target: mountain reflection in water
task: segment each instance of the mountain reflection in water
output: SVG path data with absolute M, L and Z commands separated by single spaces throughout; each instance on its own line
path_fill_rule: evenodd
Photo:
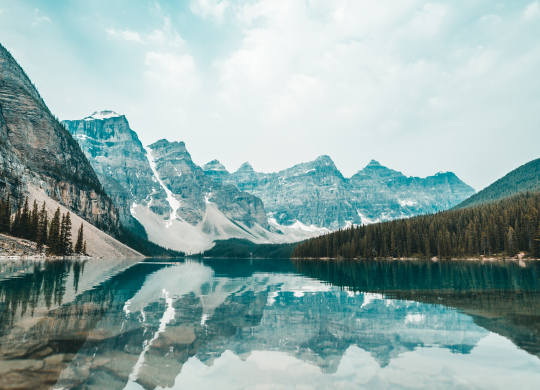
M 110 259 L 81 261 L 5 261 L 0 264 L 0 388 L 154 389 L 159 388 L 244 388 L 262 384 L 272 388 L 294 388 L 301 384 L 308 388 L 333 388 L 362 385 L 367 388 L 388 388 L 435 384 L 439 387 L 533 387 L 540 378 L 540 263 L 395 261 L 245 260 L 206 259 L 201 261 L 181 260 L 172 263 Z M 459 377 L 470 371 L 472 377 Z

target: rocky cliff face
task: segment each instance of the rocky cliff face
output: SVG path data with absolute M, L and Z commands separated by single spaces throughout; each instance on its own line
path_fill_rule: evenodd
M 16 197 L 21 197 L 28 193 L 28 186 L 40 188 L 49 196 L 96 226 L 112 234 L 117 231 L 119 222 L 118 213 L 110 200 L 101 189 L 99 180 L 86 157 L 72 137 L 50 112 L 34 86 L 22 69 L 7 50 L 0 45 L 0 167 L 1 173 L 0 188 Z
M 211 248 L 213 240 L 235 237 L 249 239 L 257 242 L 296 241 L 308 236 L 295 234 L 286 237 L 282 232 L 272 232 L 261 200 L 252 194 L 239 190 L 232 180 L 226 181 L 214 180 L 193 162 L 184 142 L 170 142 L 164 139 L 144 147 L 124 116 L 110 111 L 101 111 L 81 120 L 71 120 L 63 122 L 68 130 L 80 144 L 109 194 L 119 206 L 123 224 L 134 216 L 144 227 L 150 240 L 164 246 L 189 252 Z M 215 172 L 220 170 L 219 162 L 214 162 Z M 225 169 L 225 176 L 229 176 Z
M 235 172 L 231 174 L 216 160 L 203 166 L 207 175 L 221 182 L 235 183 L 239 189 L 253 194 L 262 199 L 267 213 L 281 225 L 291 225 L 306 229 L 324 228 L 335 229 L 352 224 L 367 224 L 375 222 L 407 217 L 448 209 L 474 194 L 474 190 L 450 172 L 437 174 L 426 178 L 407 177 L 401 173 L 385 167 L 374 161 L 350 178 L 344 178 L 329 156 L 321 156 L 314 161 L 297 165 L 289 169 L 269 174 L 255 172 L 249 163 L 245 163 Z
M 241 222 L 250 228 L 257 224 L 266 228 L 268 224 L 262 201 L 255 196 L 240 191 L 233 185 L 222 184 L 214 181 L 209 177 L 205 175 L 204 171 L 192 161 L 190 154 L 186 150 L 184 142 L 169 142 L 165 140 L 161 140 L 149 146 L 151 157 L 155 164 L 155 170 L 162 183 L 175 194 L 180 203 L 176 214 L 182 219 L 193 225 L 200 223 L 206 214 L 206 205 L 213 202 L 221 212 L 230 219 Z
M 156 179 L 147 159 L 146 152 L 136 133 L 130 129 L 129 124 L 125 117 L 110 111 L 97 112 L 82 120 L 67 120 L 62 122 L 66 128 L 77 141 L 91 163 L 106 191 L 113 200 L 119 209 L 121 220 L 124 225 L 136 230 L 137 223 L 133 219 L 130 209 L 134 203 L 147 205 L 152 211 L 160 215 L 170 214 L 170 207 L 167 201 L 167 195 Z

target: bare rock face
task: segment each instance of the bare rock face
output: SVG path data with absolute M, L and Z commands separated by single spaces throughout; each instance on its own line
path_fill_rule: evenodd
M 170 214 L 171 209 L 167 201 L 167 195 L 155 177 L 147 158 L 147 153 L 135 132 L 131 129 L 125 116 L 116 114 L 112 111 L 101 111 L 81 120 L 67 120 L 62 122 L 71 135 L 78 141 L 81 148 L 85 152 L 107 193 L 112 198 L 119 209 L 121 222 L 132 230 L 137 229 L 137 224 L 130 212 L 130 208 L 133 202 L 148 205 L 153 212 L 160 215 Z
M 177 213 L 178 216 L 193 225 L 202 221 L 206 210 L 206 204 L 213 203 L 230 219 L 241 222 L 250 227 L 257 223 L 263 227 L 269 226 L 262 201 L 255 196 L 239 191 L 234 185 L 221 183 L 213 180 L 198 165 L 194 164 L 183 142 L 169 142 L 165 140 L 161 140 L 149 146 L 152 151 L 152 155 L 156 165 L 156 170 L 160 179 L 177 197 L 180 203 Z
M 166 220 L 175 219 L 186 222 L 193 226 L 203 221 L 208 203 L 214 203 L 223 214 L 232 221 L 241 222 L 250 228 L 256 223 L 264 227 L 269 226 L 262 201 L 253 195 L 239 191 L 235 185 L 217 182 L 208 177 L 200 167 L 194 163 L 183 142 L 171 142 L 161 140 L 145 148 L 134 131 L 130 128 L 126 117 L 111 111 L 101 111 L 81 120 L 68 120 L 63 123 L 79 144 L 87 156 L 108 193 L 119 207 L 122 223 L 129 225 L 132 218 L 131 209 L 132 205 L 142 205 L 148 207 L 152 212 Z
M 473 189 L 451 172 L 441 173 L 425 178 L 407 177 L 400 172 L 385 167 L 373 160 L 363 169 L 350 178 L 344 178 L 329 156 L 321 156 L 315 160 L 275 173 L 267 174 L 254 171 L 249 163 L 244 163 L 236 172 L 229 174 L 225 168 L 215 160 L 204 166 L 205 173 L 216 181 L 229 183 L 234 182 L 239 189 L 257 196 L 263 200 L 267 213 L 282 225 L 292 225 L 298 222 L 308 226 L 322 227 L 336 229 L 352 224 L 366 224 L 445 210 L 452 207 L 475 193 Z
M 0 186 L 17 198 L 26 194 L 28 185 L 42 189 L 53 199 L 64 205 L 91 223 L 110 233 L 115 233 L 119 225 L 118 211 L 102 190 L 99 180 L 91 165 L 77 143 L 60 123 L 50 112 L 34 86 L 22 69 L 7 50 L 0 45 L 0 165 L 2 181 Z

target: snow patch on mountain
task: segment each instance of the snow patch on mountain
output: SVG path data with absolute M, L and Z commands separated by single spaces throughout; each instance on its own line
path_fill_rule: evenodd
M 403 207 L 408 206 L 413 206 L 417 204 L 419 202 L 412 200 L 404 200 L 398 199 L 398 203 Z
M 167 187 L 162 181 L 159 177 L 153 155 L 152 156 L 152 151 L 148 146 L 144 148 L 147 152 L 147 157 L 151 168 L 153 172 L 155 177 L 161 186 L 167 194 L 167 200 L 172 210 L 170 215 L 169 220 L 166 225 L 167 228 L 171 226 L 172 220 L 176 220 L 177 216 L 177 211 L 180 207 L 180 201 L 177 200 L 171 190 L 167 188 Z
M 291 229 L 306 231 L 311 232 L 328 232 L 330 231 L 326 228 L 320 228 L 314 225 L 307 226 L 302 223 L 303 222 L 297 221 L 295 223 L 287 227 Z
M 88 117 L 87 117 L 83 119 L 87 121 L 92 120 L 101 120 L 108 119 L 122 116 L 110 110 L 105 110 L 103 111 L 97 111 Z

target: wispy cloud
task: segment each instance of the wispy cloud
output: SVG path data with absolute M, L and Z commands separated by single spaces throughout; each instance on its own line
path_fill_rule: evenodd
M 525 18 L 530 19 L 534 18 L 540 14 L 540 7 L 538 1 L 531 3 L 526 9 L 524 13 Z
M 163 28 L 154 30 L 149 34 L 140 34 L 137 32 L 127 29 L 106 29 L 106 31 L 110 37 L 145 44 L 150 43 L 167 45 L 179 47 L 184 43 L 184 41 L 173 27 L 169 16 L 163 16 L 164 23 Z
M 41 25 L 44 23 L 52 23 L 51 19 L 41 11 L 40 10 L 36 8 L 34 11 L 34 18 L 32 24 L 32 25 L 36 27 Z
M 127 41 L 133 41 L 142 43 L 142 40 L 139 34 L 139 33 L 128 30 L 130 29 L 120 30 L 110 29 L 106 29 L 106 32 L 112 37 L 119 38 L 123 39 Z
M 230 5 L 229 1 L 225 0 L 220 1 L 218 0 L 192 0 L 190 7 L 191 11 L 196 15 L 204 19 L 212 19 L 218 23 L 223 23 L 224 14 L 226 10 Z

